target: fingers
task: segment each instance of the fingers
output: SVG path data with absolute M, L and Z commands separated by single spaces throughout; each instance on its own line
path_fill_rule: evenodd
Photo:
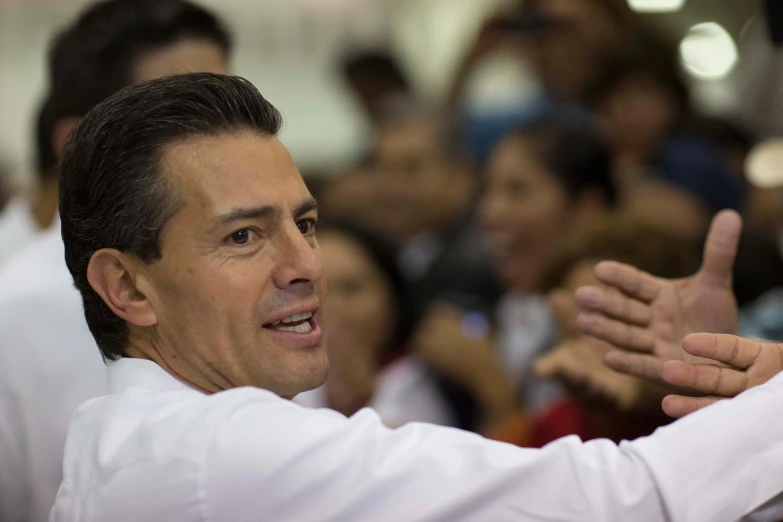
M 695 364 L 678 361 L 668 361 L 662 365 L 660 375 L 663 380 L 670 384 L 713 396 L 732 397 L 738 395 L 747 389 L 748 383 L 748 377 L 746 373 L 732 369 L 708 364 Z
M 577 326 L 580 332 L 611 344 L 616 347 L 642 352 L 652 352 L 655 345 L 654 337 L 651 332 L 643 328 L 617 321 L 595 313 L 581 313 L 577 319 Z
M 648 305 L 637 300 L 628 297 L 615 290 L 587 286 L 578 289 L 575 295 L 577 303 L 584 309 L 604 313 L 621 321 L 641 326 L 647 325 L 651 318 L 651 310 Z
M 618 289 L 628 296 L 648 304 L 654 300 L 658 293 L 660 286 L 660 282 L 654 277 L 631 266 L 611 261 L 606 261 L 598 264 L 595 269 L 595 275 L 602 283 Z
M 723 399 L 718 397 L 690 397 L 671 395 L 664 398 L 662 402 L 662 407 L 664 412 L 671 417 L 680 418 L 701 409 L 711 405 Z
M 683 347 L 689 354 L 727 364 L 735 368 L 745 369 L 752 365 L 758 358 L 762 348 L 761 342 L 732 335 L 700 333 L 687 336 L 683 341 Z
M 614 350 L 606 354 L 603 361 L 606 366 L 618 372 L 660 382 L 660 372 L 662 364 L 661 359 L 651 355 L 626 352 L 618 350 Z
M 742 221 L 739 215 L 733 211 L 727 210 L 718 214 L 713 220 L 704 249 L 704 259 L 702 267 L 699 273 L 699 277 L 703 278 L 712 286 L 718 286 L 730 289 L 732 282 L 732 270 L 742 229 Z

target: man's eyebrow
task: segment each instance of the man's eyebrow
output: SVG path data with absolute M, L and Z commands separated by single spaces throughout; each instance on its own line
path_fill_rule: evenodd
M 280 207 L 269 205 L 250 208 L 236 208 L 227 213 L 218 216 L 216 220 L 218 224 L 225 224 L 236 221 L 254 219 L 279 219 L 281 212 Z
M 317 201 L 311 197 L 296 207 L 292 215 L 296 218 L 313 211 L 318 211 L 319 207 Z
M 220 215 L 216 218 L 216 222 L 220 225 L 242 220 L 262 219 L 277 220 L 281 218 L 282 212 L 279 206 L 271 205 L 248 208 L 236 208 L 224 214 Z M 293 214 L 295 218 L 299 217 L 310 212 L 318 210 L 318 202 L 313 198 L 309 198 L 301 203 L 294 209 Z

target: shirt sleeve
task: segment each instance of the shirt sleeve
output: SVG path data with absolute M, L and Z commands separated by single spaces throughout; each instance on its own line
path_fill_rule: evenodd
M 206 463 L 204 487 L 207 519 L 239 521 L 264 520 L 353 521 L 445 520 L 464 521 L 696 521 L 727 522 L 740 520 L 783 490 L 783 378 L 778 378 L 733 400 L 706 409 L 656 432 L 653 436 L 617 446 L 605 439 L 584 443 L 572 436 L 539 449 L 522 449 L 449 428 L 414 423 L 393 431 L 384 427 L 374 413 L 366 409 L 349 419 L 328 411 L 310 411 L 278 400 L 273 407 L 253 399 L 238 407 L 216 432 Z

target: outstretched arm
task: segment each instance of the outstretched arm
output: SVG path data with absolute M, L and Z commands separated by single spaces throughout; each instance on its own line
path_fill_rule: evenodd
M 395 431 L 383 427 L 374 413 L 365 409 L 349 419 L 332 412 L 308 410 L 270 396 L 261 398 L 246 390 L 247 401 L 221 422 L 207 455 L 205 491 L 206 511 L 218 520 L 257 520 L 267 517 L 290 520 L 331 520 L 596 521 L 686 521 L 735 522 L 783 491 L 783 416 L 775 414 L 783 408 L 783 376 L 736 398 L 694 414 L 658 431 L 652 436 L 618 446 L 605 440 L 582 443 L 575 437 L 564 438 L 540 450 L 519 448 L 456 430 L 414 423 Z M 106 495 L 123 486 L 122 482 L 107 485 Z M 125 498 L 119 492 L 111 498 Z

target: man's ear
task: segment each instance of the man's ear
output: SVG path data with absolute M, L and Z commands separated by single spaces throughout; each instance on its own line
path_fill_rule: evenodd
M 133 325 L 145 327 L 157 324 L 157 317 L 150 301 L 138 288 L 138 273 L 136 265 L 138 261 L 128 255 L 113 249 L 103 249 L 96 252 L 91 258 L 87 271 L 88 282 L 99 295 L 107 306 L 119 317 Z
M 55 125 L 52 137 L 52 144 L 53 150 L 58 158 L 61 156 L 64 145 L 70 133 L 79 120 L 74 117 L 66 117 L 57 121 Z

